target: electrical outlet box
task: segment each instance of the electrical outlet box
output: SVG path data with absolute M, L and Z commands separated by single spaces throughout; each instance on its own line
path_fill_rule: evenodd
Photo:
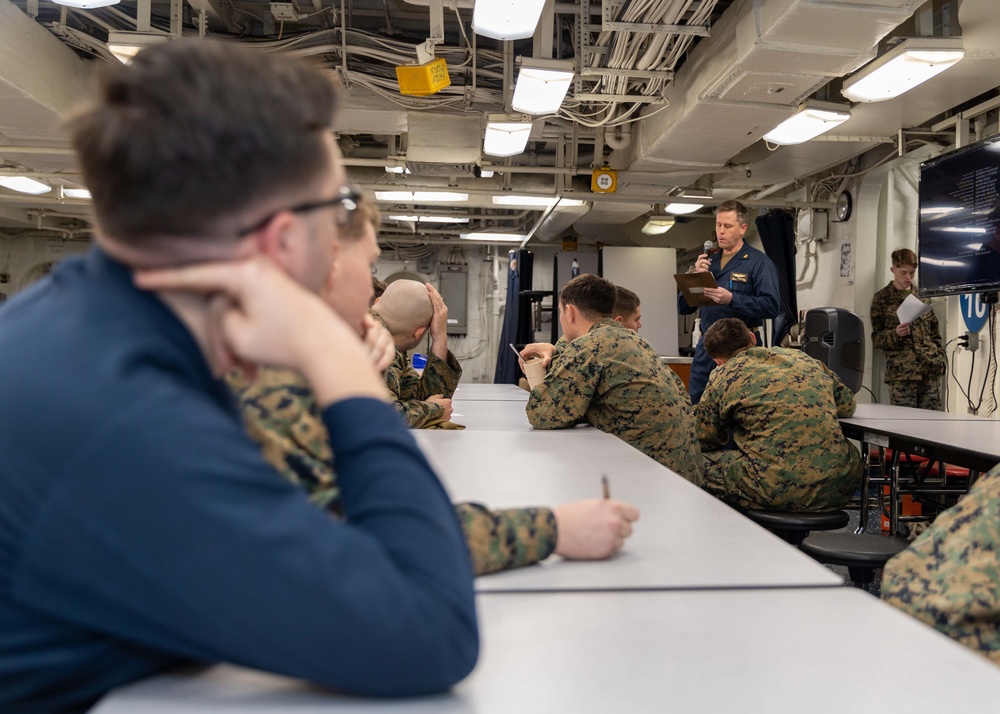
M 967 349 L 972 352 L 977 351 L 979 346 L 979 334 L 974 332 L 968 332 L 968 345 Z
M 10 282 L 10 273 L 6 272 L 0 272 L 0 284 L 6 284 Z
M 467 332 L 468 296 L 468 272 L 466 266 L 453 265 L 455 266 L 442 266 L 440 274 L 440 293 L 448 309 L 448 317 L 447 334 L 452 335 L 465 336 Z
M 270 5 L 270 11 L 275 20 L 282 21 L 294 21 L 298 20 L 298 14 L 293 3 L 284 3 L 272 2 Z

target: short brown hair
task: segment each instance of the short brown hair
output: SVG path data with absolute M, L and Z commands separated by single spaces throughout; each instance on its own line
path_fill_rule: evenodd
M 593 274 L 583 274 L 567 282 L 560 293 L 560 303 L 564 305 L 574 305 L 586 319 L 593 320 L 612 316 L 615 307 L 616 293 L 614 284 L 605 279 Z
M 130 66 L 112 62 L 102 66 L 98 96 L 92 104 L 69 121 L 69 128 L 100 227 L 106 235 L 131 244 L 156 236 L 206 236 L 230 230 L 252 210 L 263 212 L 284 195 L 293 195 L 316 184 L 329 170 L 329 152 L 325 147 L 335 108 L 335 90 L 331 82 L 303 60 L 284 55 L 254 51 L 230 43 L 189 39 L 160 44 L 140 52 Z
M 737 222 L 742 225 L 748 223 L 748 208 L 738 200 L 727 200 L 718 205 L 715 211 L 717 217 L 719 213 L 733 211 L 737 214 Z
M 351 241 L 360 239 L 364 234 L 366 226 L 370 224 L 376 233 L 381 225 L 380 211 L 374 201 L 362 194 L 357 201 L 357 208 L 352 214 L 348 225 L 340 230 L 340 239 Z
M 616 298 L 613 310 L 613 315 L 627 317 L 633 315 L 640 307 L 640 300 L 637 294 L 632 291 L 617 285 L 615 286 Z
M 893 267 L 911 266 L 916 267 L 918 266 L 918 262 L 916 254 L 912 250 L 905 248 L 894 251 L 891 255 L 891 258 Z
M 387 287 L 387 283 L 372 275 L 373 294 L 373 303 L 374 305 L 374 300 L 381 297 L 385 291 Z
M 713 359 L 719 359 L 728 360 L 736 354 L 754 344 L 752 336 L 745 324 L 737 318 L 725 318 L 717 321 L 711 325 L 705 333 L 703 339 L 703 346 L 708 355 Z

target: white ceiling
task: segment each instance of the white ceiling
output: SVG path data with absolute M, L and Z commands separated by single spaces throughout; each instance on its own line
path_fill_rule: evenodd
M 1000 4 L 994 0 L 959 0 L 949 3 L 914 0 L 654 0 L 638 3 L 596 2 L 557 3 L 534 39 L 504 44 L 475 36 L 477 72 L 472 77 L 470 51 L 461 35 L 456 11 L 471 42 L 471 2 L 444 3 L 445 40 L 436 53 L 448 59 L 453 86 L 430 98 L 404 98 L 394 84 L 393 65 L 415 60 L 412 48 L 428 36 L 430 4 L 392 0 L 300 0 L 292 4 L 302 20 L 278 24 L 265 0 L 235 0 L 224 5 L 213 0 L 127 0 L 109 9 L 64 13 L 46 0 L 0 1 L 0 174 L 33 174 L 58 188 L 36 199 L 0 189 L 0 229 L 33 229 L 64 235 L 87 233 L 91 225 L 87 202 L 59 199 L 58 184 L 80 184 L 60 124 L 86 92 L 95 66 L 110 60 L 105 44 L 109 29 L 133 29 L 142 2 L 150 6 L 153 31 L 171 32 L 171 7 L 177 32 L 197 35 L 198 10 L 205 10 L 207 32 L 268 47 L 290 47 L 323 58 L 347 87 L 338 129 L 353 180 L 368 190 L 393 184 L 408 188 L 452 186 L 471 193 L 469 202 L 444 208 L 472 216 L 474 226 L 535 231 L 533 240 L 555 240 L 569 232 L 585 242 L 654 244 L 636 231 L 646 215 L 663 207 L 679 189 L 696 185 L 713 189 L 715 200 L 739 196 L 750 205 L 798 206 L 784 197 L 805 180 L 815 182 L 867 151 L 882 155 L 894 150 L 902 129 L 905 141 L 953 143 L 955 126 L 942 121 L 952 109 L 995 97 L 1000 79 Z M 772 150 L 760 138 L 809 97 L 845 103 L 838 86 L 898 38 L 917 35 L 961 35 L 967 56 L 958 65 L 896 100 L 852 107 L 852 118 L 820 140 Z M 574 60 L 579 79 L 559 116 L 536 120 L 528 153 L 507 160 L 492 160 L 477 151 L 475 133 L 486 113 L 503 112 L 519 56 L 556 56 Z M 490 196 L 501 191 L 587 199 L 586 207 L 548 212 L 494 207 Z M 709 37 L 599 30 L 603 16 L 610 21 L 710 25 Z M 455 239 L 453 224 L 421 228 L 388 222 L 382 238 L 401 241 L 446 241 Z M 601 158 L 620 171 L 617 195 L 591 195 L 589 174 Z M 417 159 L 440 176 L 386 174 L 384 163 Z M 462 174 L 470 161 L 506 169 L 489 180 Z M 634 74 L 595 85 L 590 71 L 607 68 Z M 449 140 L 470 128 L 474 140 L 460 152 Z M 441 205 L 384 207 L 402 212 L 441 212 Z M 995 111 L 978 128 L 984 135 L 998 132 Z M 620 126 L 592 126 L 607 118 L 640 120 Z M 830 204 L 834 197 L 829 191 L 814 191 L 816 203 Z M 347 68 L 341 52 L 341 24 L 346 24 Z M 592 94 L 617 95 L 604 102 Z

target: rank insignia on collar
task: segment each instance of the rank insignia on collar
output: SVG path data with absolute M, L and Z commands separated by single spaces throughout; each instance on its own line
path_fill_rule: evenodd
M 749 255 L 747 254 L 745 254 L 741 257 L 745 259 L 749 257 Z

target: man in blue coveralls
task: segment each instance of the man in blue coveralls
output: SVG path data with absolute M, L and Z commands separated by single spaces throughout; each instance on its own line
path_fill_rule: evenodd
M 759 330 L 764 320 L 776 317 L 781 309 L 776 266 L 765 254 L 744 242 L 744 236 L 748 228 L 746 207 L 739 201 L 727 200 L 716 208 L 716 234 L 720 250 L 714 256 L 700 255 L 695 265 L 695 272 L 711 271 L 718 287 L 705 289 L 704 295 L 713 301 L 714 305 L 700 308 L 701 331 L 703 335 L 714 322 L 725 318 L 739 318 L 757 337 L 757 344 L 764 345 Z M 705 351 L 702 340 L 698 340 L 692 364 L 689 383 L 689 390 L 693 405 L 699 402 L 715 364 Z M 689 306 L 682 293 L 678 292 L 678 309 L 681 314 L 691 314 L 698 308 Z

